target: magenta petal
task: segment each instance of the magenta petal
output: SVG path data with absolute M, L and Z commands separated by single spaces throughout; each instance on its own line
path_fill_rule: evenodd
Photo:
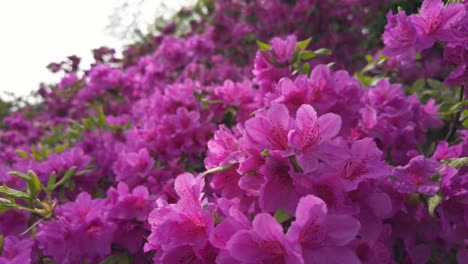
M 424 19 L 433 19 L 435 15 L 438 15 L 442 10 L 444 5 L 442 1 L 440 0 L 424 0 L 424 1 L 421 7 L 421 15 L 422 15 Z
M 313 195 L 308 195 L 300 199 L 296 211 L 296 223 L 302 225 L 306 224 L 311 217 L 319 223 L 320 223 L 324 220 L 328 210 L 326 205 L 324 201 L 317 197 Z
M 290 125 L 290 117 L 289 112 L 287 108 L 284 104 L 275 104 L 270 107 L 270 108 L 267 113 L 267 118 L 272 126 L 279 125 L 283 128 L 287 129 Z
M 333 248 L 330 247 L 326 248 L 322 248 L 315 250 L 305 250 L 303 253 L 304 261 L 305 263 L 324 264 L 361 264 L 361 262 L 352 250 L 342 247 L 337 247 Z
M 305 153 L 301 153 L 296 155 L 296 159 L 298 163 L 298 164 L 305 174 L 313 171 L 317 169 L 318 167 L 318 160 L 311 152 L 307 152 Z
M 370 195 L 370 196 L 368 200 L 369 204 L 376 216 L 382 219 L 390 216 L 390 215 L 392 211 L 392 202 L 389 196 L 384 192 L 375 192 Z
M 305 127 L 313 127 L 317 119 L 317 114 L 313 107 L 310 105 L 304 104 L 297 110 L 296 117 L 296 123 L 298 127 L 302 130 Z
M 326 141 L 319 144 L 313 151 L 314 156 L 320 160 L 330 164 L 334 164 L 342 162 L 350 158 L 349 149 L 346 143 L 342 141 Z
M 320 131 L 320 135 L 322 139 L 323 140 L 327 140 L 332 138 L 336 136 L 339 132 L 341 128 L 342 120 L 340 116 L 332 113 L 328 113 L 323 115 L 318 118 L 317 123 L 319 125 Z
M 356 219 L 349 215 L 331 215 L 327 217 L 325 223 L 328 230 L 328 237 L 330 241 L 333 245 L 343 246 L 347 244 L 356 237 L 359 231 L 360 227 L 360 222 Z
M 177 193 L 180 197 L 196 204 L 199 204 L 200 194 L 204 186 L 204 180 L 196 179 L 192 174 L 188 173 L 184 173 L 176 177 L 174 186 Z
M 255 216 L 255 218 L 252 223 L 252 226 L 258 235 L 264 238 L 281 238 L 283 235 L 283 230 L 282 226 L 278 223 L 274 217 L 267 213 L 260 213 Z

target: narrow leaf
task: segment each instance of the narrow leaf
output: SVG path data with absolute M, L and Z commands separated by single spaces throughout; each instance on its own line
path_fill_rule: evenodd
M 312 52 L 315 53 L 317 55 L 328 55 L 332 54 L 332 51 L 328 49 L 324 48 L 319 48 L 321 49 L 318 49 Z
M 4 236 L 0 234 L 0 257 L 3 253 L 4 240 Z
M 301 51 L 300 56 L 301 60 L 309 60 L 317 56 L 318 55 L 313 52 L 308 50 L 306 50 L 302 52 Z
M 29 170 L 28 172 L 28 176 L 32 179 L 29 181 L 28 182 L 28 188 L 32 199 L 37 198 L 41 190 L 41 185 L 40 181 L 38 177 L 33 171 Z
M 258 48 L 262 51 L 264 51 L 272 49 L 272 46 L 266 43 L 262 42 L 258 40 L 256 41 Z
M 312 39 L 313 38 L 308 38 L 308 39 L 301 41 L 297 42 L 296 47 L 300 48 L 302 51 L 306 50 L 306 49 L 310 43 Z
M 20 199 L 27 200 L 31 197 L 30 196 L 28 193 L 10 188 L 5 185 L 1 186 L 0 187 L 0 195 L 6 196 L 7 197 Z
M 70 180 L 73 175 L 73 174 L 77 167 L 75 166 L 73 166 L 65 172 L 64 176 L 54 185 L 53 190 L 64 184 Z
M 17 155 L 21 157 L 26 159 L 29 158 L 29 155 L 26 151 L 19 149 L 15 151 Z
M 29 175 L 19 172 L 15 171 L 10 171 L 12 172 L 8 172 L 8 174 L 15 176 L 25 181 L 29 182 L 31 180 Z
M 53 187 L 56 183 L 57 175 L 56 177 L 56 172 L 54 171 L 53 170 L 49 177 L 47 187 L 47 188 L 50 192 L 53 188 Z
M 203 173 L 203 175 L 205 175 L 213 173 L 221 172 L 229 170 L 230 168 L 237 164 L 238 163 L 234 163 L 230 164 L 223 166 L 216 167 L 208 170 Z
M 444 164 L 451 166 L 458 169 L 459 168 L 466 166 L 468 166 L 468 157 L 463 157 L 461 158 L 457 158 L 442 160 L 441 163 Z
M 17 205 L 13 203 L 8 199 L 0 198 L 0 213 L 7 211 L 11 209 L 16 209 L 17 207 Z
M 431 216 L 434 216 L 434 212 L 436 208 L 442 201 L 442 196 L 439 194 L 436 195 L 431 197 L 427 200 L 428 205 L 428 209 Z

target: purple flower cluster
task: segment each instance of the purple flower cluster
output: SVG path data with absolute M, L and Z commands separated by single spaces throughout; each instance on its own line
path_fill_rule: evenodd
M 385 69 L 374 82 L 364 82 L 361 77 L 363 62 L 352 57 L 374 52 L 378 47 L 363 49 L 368 20 L 386 5 L 387 1 L 348 0 L 340 1 L 218 1 L 203 1 L 203 8 L 181 10 L 180 17 L 195 15 L 188 32 L 182 33 L 177 23 L 166 26 L 159 35 L 128 47 L 121 59 L 109 48 L 94 49 L 96 63 L 84 72 L 79 69 L 79 59 L 71 55 L 68 61 L 49 65 L 50 70 L 67 73 L 57 85 L 40 88 L 41 103 L 12 110 L 0 126 L 0 188 L 0 263 L 112 263 L 117 260 L 132 263 L 438 263 L 449 261 L 463 263 L 468 255 L 468 140 L 466 100 L 447 106 L 454 98 L 420 100 L 419 94 L 408 95 L 407 86 Z M 444 4 L 439 0 L 425 0 L 419 14 L 388 13 L 383 40 L 383 54 L 390 57 L 388 65 L 397 62 L 414 70 L 412 62 L 418 54 L 440 45 L 444 48 L 444 58 L 459 66 L 445 79 L 449 85 L 466 85 L 468 2 Z M 442 114 L 447 108 L 460 119 L 452 122 Z
M 407 15 L 403 10 L 394 15 L 390 11 L 387 15 L 387 24 L 382 37 L 385 47 L 382 54 L 389 56 L 393 59 L 402 63 L 411 63 L 415 58 L 416 53 L 421 52 L 434 46 L 437 41 L 444 44 L 444 60 L 457 66 L 445 79 L 445 84 L 451 86 L 464 85 L 468 80 L 468 69 L 467 71 L 468 58 L 467 54 L 468 50 L 468 21 L 467 17 L 468 7 L 468 3 L 450 3 L 445 5 L 442 0 L 425 0 L 422 5 L 419 14 Z

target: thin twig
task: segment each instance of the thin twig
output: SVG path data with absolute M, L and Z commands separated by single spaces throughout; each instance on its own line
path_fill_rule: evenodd
M 454 136 L 456 131 L 456 127 L 461 115 L 463 108 L 461 109 L 455 113 L 455 116 L 454 116 L 450 125 L 449 131 L 446 136 L 444 140 L 448 141 Z M 464 96 L 464 87 L 463 84 L 460 88 L 458 101 L 460 102 L 463 100 Z

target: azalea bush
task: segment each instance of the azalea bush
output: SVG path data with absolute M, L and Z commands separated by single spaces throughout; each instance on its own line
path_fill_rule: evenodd
M 43 85 L 37 92 L 40 103 L 0 102 L 0 263 L 382 263 L 466 263 L 468 258 L 468 101 L 466 96 L 468 79 L 468 1 L 407 1 L 348 0 L 344 1 L 250 1 L 200 0 L 194 7 L 181 9 L 170 21 L 157 24 L 158 31 L 127 47 L 121 56 L 105 46 L 93 51 L 95 61 L 88 70 L 80 67 L 80 58 L 73 56 L 47 66 L 51 71 L 64 76 L 58 84 Z

